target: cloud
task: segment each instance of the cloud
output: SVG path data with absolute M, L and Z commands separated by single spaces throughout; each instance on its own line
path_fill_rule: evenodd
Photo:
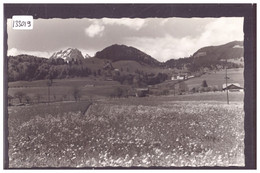
M 88 27 L 85 29 L 85 33 L 90 37 L 101 36 L 103 35 L 103 32 L 105 28 L 104 26 L 97 23 L 93 23 L 95 24 L 92 24 Z
M 133 19 L 127 18 L 121 18 L 117 19 L 107 18 L 102 18 L 101 21 L 102 24 L 107 25 L 116 25 L 125 26 L 131 29 L 135 30 L 139 30 L 144 26 L 146 25 L 146 20 L 148 19 L 143 19 L 137 18 Z
M 96 51 L 97 50 L 89 49 L 85 50 L 87 49 L 80 49 L 80 51 L 81 51 L 83 56 L 85 57 L 86 53 L 87 54 L 92 57 L 95 55 Z
M 236 40 L 243 40 L 243 17 L 223 17 L 221 18 L 135 18 L 113 18 L 91 19 L 58 19 L 36 19 L 38 29 L 31 31 L 22 31 L 12 30 L 10 25 L 8 32 L 8 45 L 11 49 L 7 52 L 12 55 L 25 54 L 30 54 L 43 57 L 50 57 L 53 51 L 61 50 L 59 48 L 68 47 L 82 49 L 83 56 L 87 53 L 92 56 L 97 52 L 110 45 L 115 44 L 123 44 L 135 47 L 147 53 L 160 61 L 165 61 L 174 58 L 187 57 L 191 55 L 201 48 L 207 46 L 221 45 Z M 69 27 L 64 27 L 69 24 L 74 23 Z M 66 28 L 61 31 L 56 28 Z
M 195 52 L 197 48 L 191 41 L 191 38 L 187 37 L 181 38 L 182 39 L 171 37 L 173 36 L 167 34 L 163 37 L 150 38 L 148 37 L 132 37 L 127 39 L 127 43 L 130 45 L 139 49 L 150 55 L 158 60 L 162 62 L 169 60 L 169 59 L 186 57 L 191 55 L 191 52 Z
M 201 44 L 204 42 L 209 44 L 210 45 L 217 45 L 225 43 L 236 40 L 243 40 L 244 36 L 243 29 L 243 18 L 219 18 L 212 22 L 211 22 L 205 26 L 204 31 L 200 36 L 197 41 Z
M 7 53 L 8 56 L 14 56 L 24 54 L 31 55 L 39 57 L 49 58 L 53 53 L 54 52 L 39 51 L 27 51 L 21 50 L 14 48 L 12 48 L 8 50 Z
M 180 38 L 167 33 L 160 37 L 129 37 L 125 39 L 126 43 L 143 51 L 160 61 L 166 61 L 170 59 L 175 59 L 184 57 L 188 57 L 193 54 L 199 49 L 206 46 L 211 46 L 225 44 L 235 40 L 242 41 L 244 36 L 243 29 L 243 18 L 217 18 L 219 19 L 213 20 L 203 27 L 201 33 L 195 36 L 191 36 L 187 35 Z
M 159 24 L 161 25 L 165 25 L 168 21 L 169 23 L 169 18 L 164 18 L 166 19 L 162 19 Z

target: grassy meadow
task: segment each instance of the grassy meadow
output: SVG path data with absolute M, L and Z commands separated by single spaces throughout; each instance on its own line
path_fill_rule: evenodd
M 50 102 L 65 101 L 73 101 L 73 88 L 79 88 L 81 92 L 81 100 L 88 100 L 94 98 L 106 98 L 110 96 L 113 92 L 116 87 L 129 88 L 129 86 L 125 85 L 121 85 L 119 82 L 106 80 L 101 77 L 93 77 L 80 78 L 58 79 L 53 80 L 53 84 L 50 88 Z M 8 82 L 8 95 L 14 96 L 16 92 L 20 91 L 24 92 L 28 97 L 29 95 L 31 103 L 44 102 L 48 102 L 48 93 L 47 80 L 39 80 L 37 81 L 24 81 Z M 218 90 L 222 88 L 222 86 L 225 82 L 224 75 L 225 77 L 225 70 L 207 73 L 199 77 L 196 77 L 185 81 L 190 91 L 194 87 L 200 87 L 203 80 L 207 81 L 208 86 L 218 86 Z M 229 78 L 228 83 L 239 83 L 243 87 L 244 80 L 243 77 L 243 69 L 228 69 L 228 74 Z M 165 89 L 169 90 L 172 95 L 173 93 L 173 85 L 177 82 L 175 81 L 168 80 L 160 84 L 156 85 L 160 90 Z M 177 94 L 179 85 L 177 84 L 175 88 Z M 18 99 L 13 99 L 13 103 L 18 103 Z M 40 100 L 36 98 L 40 96 Z M 193 96 L 188 96 L 192 99 Z M 218 98 L 212 98 L 213 100 Z M 218 97 L 218 95 L 215 96 Z
M 110 97 L 116 87 L 130 87 L 125 85 L 121 85 L 115 81 L 110 81 L 95 77 L 78 78 L 55 80 L 50 88 L 50 101 L 48 105 L 48 89 L 46 80 L 30 81 L 20 81 L 8 83 L 8 94 L 14 96 L 16 92 L 21 91 L 31 98 L 30 103 L 18 106 L 19 101 L 17 98 L 12 100 L 13 106 L 8 106 L 8 116 L 9 168 L 50 167 L 68 167 L 79 168 L 102 167 L 183 167 L 244 166 L 244 92 L 229 92 L 230 105 L 227 104 L 225 92 L 186 93 L 182 95 L 174 95 L 170 92 L 166 95 L 143 97 L 114 98 Z M 224 71 L 218 71 L 185 81 L 189 88 L 201 85 L 202 81 L 206 79 L 209 86 L 224 84 Z M 229 82 L 239 83 L 243 87 L 243 69 L 231 69 L 229 73 Z M 73 88 L 79 88 L 81 97 L 77 103 L 73 97 Z M 170 86 L 173 81 L 167 81 L 155 87 L 161 90 Z M 37 95 L 40 95 L 37 102 Z
M 203 80 L 206 80 L 208 85 L 211 86 L 217 86 L 222 87 L 223 84 L 225 84 L 225 70 L 220 70 L 222 71 L 210 72 L 205 74 L 198 78 L 195 78 L 187 80 L 186 82 L 189 87 L 190 88 L 194 87 L 199 86 L 201 85 Z M 227 71 L 229 79 L 228 78 L 228 83 L 239 83 L 241 87 L 244 87 L 244 68 L 240 68 L 236 69 L 228 69 Z
M 57 79 L 53 80 L 53 84 L 50 88 L 50 102 L 65 101 L 76 101 L 73 97 L 73 88 L 79 88 L 81 97 L 81 100 L 88 100 L 92 98 L 98 98 L 109 97 L 113 91 L 115 87 L 121 85 L 115 81 L 107 81 L 102 78 L 94 78 L 88 77 L 90 78 L 79 78 L 61 79 Z M 8 95 L 14 96 L 16 92 L 21 91 L 27 95 L 31 98 L 31 102 L 36 103 L 38 102 L 37 95 L 40 95 L 40 102 L 48 102 L 48 91 L 47 80 L 39 80 L 37 81 L 24 81 L 10 82 L 8 85 Z M 13 103 L 17 103 L 19 99 L 13 99 Z
M 9 128 L 9 167 L 14 168 L 41 167 L 151 167 L 180 167 L 187 166 L 191 167 L 216 166 L 244 166 L 244 126 L 243 93 L 230 93 L 231 102 L 227 106 L 224 93 L 220 92 L 179 96 L 156 96 L 140 98 L 103 98 L 93 101 L 67 102 L 44 104 L 25 106 L 12 106 L 8 108 L 9 116 L 8 122 Z

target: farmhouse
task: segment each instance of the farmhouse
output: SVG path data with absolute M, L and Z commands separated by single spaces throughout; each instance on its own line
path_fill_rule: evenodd
M 189 72 L 181 72 L 183 73 L 174 74 L 171 78 L 171 80 L 184 80 L 195 77 L 193 76 L 191 76 Z
M 171 78 L 171 80 L 185 80 L 186 79 L 186 75 L 173 75 Z
M 243 92 L 243 88 L 239 85 L 241 84 L 235 83 L 228 83 L 230 84 L 225 85 L 227 84 L 223 84 L 222 88 L 224 92 L 226 89 L 230 92 Z

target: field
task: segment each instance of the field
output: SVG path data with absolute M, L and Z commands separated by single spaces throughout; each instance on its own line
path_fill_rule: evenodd
M 8 108 L 9 116 L 8 122 L 9 130 L 9 168 L 43 167 L 154 167 L 178 167 L 189 166 L 193 167 L 214 166 L 244 166 L 244 126 L 243 93 L 230 93 L 230 104 L 226 105 L 225 93 L 220 92 L 202 93 L 180 96 L 155 96 L 143 98 L 119 98 L 115 99 L 103 98 L 88 101 L 56 103 L 25 106 L 12 106 Z
M 190 88 L 194 87 L 201 86 L 203 80 L 206 80 L 208 85 L 211 86 L 217 86 L 222 87 L 223 84 L 225 84 L 225 70 L 221 70 L 221 71 L 212 72 L 202 75 L 201 77 L 190 79 L 187 81 L 186 82 L 189 87 Z M 228 69 L 228 74 L 229 80 L 228 78 L 228 83 L 239 83 L 241 87 L 244 87 L 244 77 L 243 72 L 244 74 L 244 68 L 240 68 L 238 69 Z
M 116 87 L 123 87 L 130 88 L 126 85 L 122 85 L 116 81 L 111 81 L 105 80 L 101 77 L 87 77 L 85 78 L 56 79 L 55 79 L 50 89 L 50 102 L 65 101 L 73 101 L 73 89 L 78 87 L 81 91 L 81 100 L 88 100 L 94 98 L 104 98 L 108 97 L 112 94 Z M 12 82 L 8 83 L 8 94 L 13 96 L 19 91 L 23 92 L 30 97 L 31 102 L 37 103 L 39 100 L 36 98 L 40 96 L 40 102 L 48 102 L 48 93 L 47 80 L 40 80 L 36 81 L 22 81 Z M 193 78 L 185 81 L 189 90 L 195 87 L 201 86 L 203 80 L 207 81 L 208 86 L 217 86 L 220 90 L 225 82 L 224 75 L 225 77 L 225 72 L 223 69 L 222 71 L 212 72 L 209 74 L 205 74 L 200 77 Z M 228 83 L 239 83 L 243 87 L 244 80 L 243 77 L 243 69 L 228 69 L 229 78 Z M 175 81 L 168 80 L 156 86 L 159 87 L 159 90 L 165 89 L 169 90 L 173 90 L 173 84 L 177 82 Z M 18 99 L 13 99 L 13 103 L 16 104 L 18 103 Z M 175 89 L 178 90 L 178 84 Z
M 115 81 L 107 81 L 102 78 L 94 78 L 88 77 L 90 78 L 81 78 L 61 79 L 57 79 L 53 80 L 53 84 L 50 88 L 50 102 L 61 101 L 72 101 L 74 100 L 72 92 L 74 88 L 79 88 L 81 91 L 81 100 L 88 100 L 93 97 L 100 98 L 109 97 L 113 91 L 115 86 L 121 85 Z M 39 80 L 37 81 L 32 81 L 30 82 L 26 81 L 22 81 L 12 82 L 8 83 L 9 88 L 8 89 L 8 95 L 14 96 L 16 92 L 20 91 L 24 93 L 30 97 L 32 102 L 38 102 L 35 95 L 40 95 L 41 97 L 40 102 L 48 102 L 48 93 L 47 80 Z M 14 99 L 14 103 L 18 103 L 18 99 Z

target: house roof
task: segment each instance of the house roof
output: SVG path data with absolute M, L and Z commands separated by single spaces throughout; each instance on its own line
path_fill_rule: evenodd
M 224 89 L 225 88 L 227 87 L 225 86 L 228 86 L 233 85 L 240 87 L 240 84 L 238 83 L 229 83 L 226 85 L 227 84 L 226 83 L 222 85 Z
M 225 85 L 224 83 L 222 88 L 225 89 L 242 89 L 244 88 L 240 87 L 240 84 L 236 83 L 230 83 L 226 85 L 226 83 Z M 227 86 L 227 87 L 226 88 L 226 86 Z

